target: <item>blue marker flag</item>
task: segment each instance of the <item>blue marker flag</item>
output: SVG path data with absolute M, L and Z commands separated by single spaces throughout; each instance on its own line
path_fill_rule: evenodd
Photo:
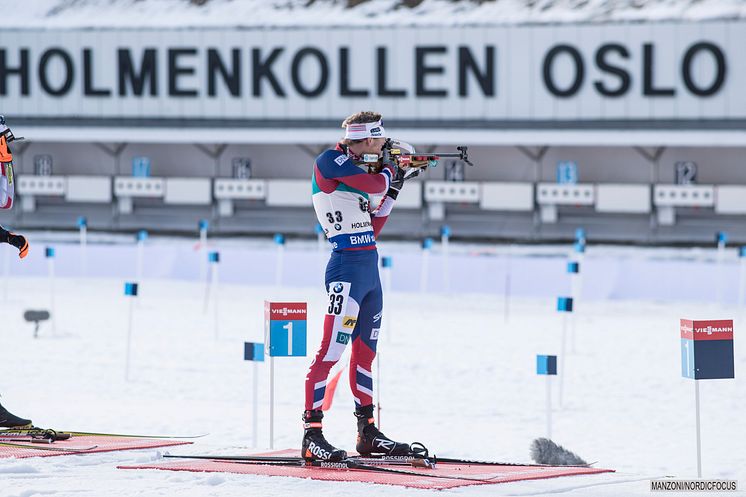
M 209 252 L 208 257 L 209 262 L 215 263 L 219 263 L 220 259 L 220 255 L 219 252 Z
M 433 242 L 432 238 L 427 237 L 429 238 L 425 238 L 422 243 L 422 248 L 426 250 L 428 250 L 432 247 L 433 243 Z
M 127 296 L 137 296 L 138 294 L 138 283 L 128 282 L 125 285 L 124 290 L 124 294 Z
M 450 236 L 452 231 L 451 230 L 450 226 L 446 225 L 443 225 L 440 232 L 442 237 L 448 237 Z
M 278 245 L 284 245 L 285 243 L 285 236 L 283 235 L 284 234 L 278 233 L 274 235 L 274 242 Z
M 209 221 L 205 219 L 203 219 L 199 221 L 198 226 L 200 231 L 205 230 L 207 230 L 209 226 Z
M 537 355 L 537 374 L 542 375 L 557 375 L 557 356 L 549 355 Z
M 741 246 L 740 249 L 740 257 L 746 257 L 746 246 Z
M 721 243 L 723 244 L 727 243 L 728 237 L 727 233 L 722 231 L 721 231 L 716 234 L 716 243 L 720 244 Z
M 264 362 L 264 344 L 262 343 L 244 342 L 244 360 L 251 361 Z
M 87 218 L 83 216 L 79 216 L 77 220 L 77 226 L 80 228 L 87 227 Z
M 570 273 L 579 273 L 579 263 L 577 262 L 568 262 L 567 267 L 567 272 Z
M 586 236 L 585 231 L 583 228 L 577 228 L 575 231 L 575 237 L 576 241 L 581 241 L 585 243 Z
M 569 297 L 559 297 L 557 303 L 557 310 L 561 312 L 573 312 L 573 298 Z
M 46 247 L 45 250 L 45 257 L 48 258 L 54 258 L 55 256 L 55 249 L 52 247 Z
M 137 240 L 139 241 L 143 241 L 147 240 L 148 236 L 148 232 L 145 230 L 139 230 L 137 234 Z
M 585 242 L 581 242 L 579 241 L 574 244 L 574 251 L 578 253 L 584 253 L 586 249 L 586 245 Z
M 381 258 L 381 266 L 385 268 L 391 268 L 392 266 L 392 258 L 389 256 L 385 256 Z

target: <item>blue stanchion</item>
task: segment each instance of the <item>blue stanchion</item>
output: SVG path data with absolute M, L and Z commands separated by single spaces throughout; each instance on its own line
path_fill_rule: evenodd
M 138 294 L 138 283 L 130 282 L 126 282 L 124 288 L 124 294 L 127 296 L 137 296 Z
M 244 361 L 254 361 L 263 362 L 265 357 L 264 352 L 264 343 L 244 342 Z
M 557 310 L 561 312 L 573 312 L 573 297 L 558 297 L 557 306 Z
M 537 355 L 537 375 L 557 375 L 557 356 L 551 355 Z

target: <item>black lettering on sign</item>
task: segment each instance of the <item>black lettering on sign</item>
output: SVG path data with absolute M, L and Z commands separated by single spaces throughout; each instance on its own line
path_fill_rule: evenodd
M 15 67 L 9 67 L 7 64 L 6 53 L 6 49 L 0 49 L 0 95 L 7 95 L 8 76 L 14 74 L 20 76 L 20 83 L 21 95 L 25 96 L 30 94 L 29 65 L 29 48 L 22 48 L 19 52 L 19 65 Z
M 219 74 L 228 90 L 231 95 L 237 97 L 241 96 L 241 63 L 240 50 L 236 48 L 231 49 L 231 66 L 228 68 L 221 57 L 220 52 L 216 49 L 210 48 L 207 52 L 208 96 L 217 96 L 217 78 Z
M 155 97 L 158 92 L 158 73 L 156 53 L 156 48 L 146 48 L 143 52 L 140 67 L 136 68 L 129 48 L 121 48 L 117 50 L 119 73 L 118 92 L 119 96 L 127 96 L 129 86 L 133 96 L 143 96 L 146 83 L 149 85 L 149 95 Z
M 317 97 L 325 91 L 328 84 L 329 72 L 329 66 L 326 58 L 323 52 L 318 49 L 310 47 L 305 47 L 298 51 L 292 59 L 291 68 L 291 77 L 293 85 L 297 92 L 306 97 Z M 319 81 L 315 87 L 310 89 L 305 87 L 301 77 L 301 65 L 304 58 L 309 56 L 315 58 L 318 62 L 320 73 Z
M 582 86 L 585 74 L 583 59 L 579 51 L 571 45 L 561 44 L 553 47 L 547 54 L 544 60 L 543 67 L 543 77 L 545 86 L 553 95 L 563 98 L 568 98 L 574 96 Z M 568 88 L 564 89 L 559 88 L 555 83 L 553 79 L 553 70 L 554 58 L 563 53 L 567 53 L 572 58 L 575 70 L 575 76 L 573 82 Z
M 271 68 L 272 65 L 285 49 L 276 47 L 265 60 L 261 60 L 261 48 L 253 48 L 252 54 L 253 96 L 262 96 L 261 85 L 261 81 L 266 78 L 277 96 L 286 97 L 285 92 L 277 80 Z
M 345 97 L 369 97 L 369 91 L 365 89 L 350 89 L 350 74 L 349 49 L 348 47 L 341 47 L 339 51 L 340 67 L 340 96 Z
M 415 69 L 416 95 L 422 97 L 443 97 L 447 96 L 447 90 L 443 89 L 427 89 L 425 86 L 425 79 L 428 74 L 442 74 L 446 71 L 443 65 L 427 65 L 426 61 L 426 57 L 431 54 L 444 54 L 448 51 L 445 46 L 429 46 L 419 47 L 415 47 Z
M 83 62 L 84 84 L 84 96 L 111 96 L 111 89 L 102 88 L 98 89 L 94 87 L 93 76 L 94 73 L 92 52 L 92 48 L 85 48 L 83 51 Z
M 406 97 L 406 89 L 391 89 L 387 87 L 387 47 L 377 47 L 376 52 L 377 82 L 377 92 L 379 96 L 386 97 Z
M 648 96 L 663 96 L 670 97 L 675 96 L 675 88 L 655 88 L 654 81 L 654 47 L 652 43 L 645 43 L 643 46 L 643 95 Z
M 724 54 L 717 45 L 707 42 L 699 42 L 689 47 L 686 52 L 682 62 L 682 76 L 687 89 L 692 93 L 698 96 L 711 96 L 718 92 L 724 84 L 727 72 L 727 66 Z M 697 85 L 692 77 L 692 64 L 695 57 L 700 51 L 706 51 L 711 53 L 715 60 L 717 68 L 717 72 L 713 81 L 708 88 L 702 88 Z
M 608 54 L 615 53 L 624 59 L 629 59 L 630 55 L 626 47 L 620 44 L 611 43 L 600 46 L 595 55 L 596 66 L 603 72 L 616 76 L 619 80 L 618 86 L 614 89 L 610 89 L 600 80 L 594 81 L 594 86 L 599 94 L 609 97 L 620 97 L 625 95 L 629 90 L 631 83 L 631 78 L 628 72 L 624 68 L 610 64 L 607 59 Z
M 45 51 L 40 58 L 39 67 L 39 78 L 40 84 L 43 90 L 50 95 L 58 97 L 63 96 L 69 92 L 72 86 L 74 78 L 74 67 L 72 58 L 68 52 L 60 48 L 52 48 Z M 57 88 L 53 87 L 49 80 L 48 72 L 49 68 L 49 63 L 55 58 L 59 58 L 64 66 L 64 77 L 62 85 Z
M 468 46 L 460 46 L 458 50 L 458 94 L 463 97 L 468 96 L 468 90 L 467 77 L 470 73 L 475 77 L 477 82 L 481 89 L 483 95 L 487 97 L 492 97 L 496 95 L 495 84 L 495 47 L 491 45 L 485 46 L 484 68 L 481 72 L 479 66 Z
M 193 97 L 199 95 L 196 89 L 184 89 L 179 87 L 178 78 L 185 75 L 193 75 L 195 72 L 195 67 L 180 65 L 179 59 L 188 56 L 193 56 L 197 54 L 197 48 L 178 48 L 178 49 L 168 49 L 168 92 L 170 96 L 183 97 Z

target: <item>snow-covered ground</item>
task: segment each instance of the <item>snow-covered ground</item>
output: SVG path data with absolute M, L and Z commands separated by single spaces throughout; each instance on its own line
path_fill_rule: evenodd
M 30 274 L 45 260 L 12 261 L 9 299 L 0 299 L 0 390 L 2 403 L 17 414 L 31 416 L 37 425 L 79 430 L 181 434 L 211 433 L 191 446 L 168 449 L 173 453 L 234 453 L 252 446 L 252 364 L 242 361 L 243 341 L 261 341 L 264 299 L 309 301 L 309 350 L 319 342 L 325 295 L 320 285 L 221 284 L 219 334 L 216 340 L 211 309 L 203 313 L 204 284 L 189 278 L 156 280 L 148 269 L 135 308 L 131 380 L 125 381 L 125 350 L 129 302 L 123 295 L 123 277 L 111 276 L 84 279 L 68 274 L 55 280 L 56 331 L 43 325 L 40 338 L 32 339 L 32 327 L 22 320 L 23 309 L 49 306 L 49 281 L 41 274 L 18 275 L 17 269 L 28 262 Z M 740 312 L 736 308 L 692 301 L 586 299 L 576 315 L 575 351 L 568 345 L 562 406 L 555 381 L 553 439 L 601 467 L 617 469 L 614 474 L 470 487 L 445 492 L 468 496 L 559 494 L 585 496 L 648 496 L 650 479 L 665 476 L 696 477 L 694 385 L 680 375 L 678 318 L 736 318 L 736 379 L 701 382 L 703 471 L 706 478 L 746 479 L 744 444 L 746 401 L 742 374 L 746 367 L 746 349 Z M 506 323 L 502 295 L 492 293 L 396 290 L 386 295 L 386 311 L 391 320 L 380 341 L 382 428 L 393 438 L 422 441 L 439 455 L 528 462 L 528 445 L 533 438 L 545 435 L 545 380 L 535 374 L 535 354 L 559 354 L 562 320 L 554 309 L 554 296 L 515 296 Z M 269 496 L 424 495 L 429 492 L 393 487 L 254 476 L 116 470 L 115 465 L 158 460 L 158 450 L 0 461 L 0 497 L 63 496 Z M 300 441 L 303 381 L 310 358 L 277 359 L 275 448 L 297 447 Z M 340 384 L 334 406 L 324 422 L 328 439 L 345 448 L 354 448 L 352 401 L 347 384 Z M 681 257 L 688 251 L 608 248 L 610 255 L 624 253 L 627 260 L 659 260 L 661 268 L 675 260 L 696 270 L 702 259 Z M 268 366 L 260 364 L 259 447 L 268 447 Z M 321 270 L 294 252 L 291 244 L 285 255 L 286 272 L 303 264 L 312 281 Z M 112 266 L 132 266 L 115 245 L 96 246 L 97 254 Z M 193 241 L 173 240 L 152 244 L 175 253 L 193 249 Z M 265 250 L 267 262 L 277 253 L 268 243 L 251 250 Z M 547 252 L 553 250 L 513 247 L 513 252 Z M 549 261 L 564 271 L 565 259 L 551 256 Z M 458 264 L 453 264 L 452 280 L 463 278 Z M 31 245 L 39 253 L 42 242 Z M 534 255 L 537 265 L 547 261 Z
M 742 0 L 505 0 L 481 1 L 425 0 L 421 2 L 404 2 L 400 0 L 371 0 L 361 3 L 344 0 L 208 0 L 202 5 L 186 0 L 4 0 L 3 5 L 4 26 L 17 28 L 130 27 L 239 27 L 256 28 L 302 26 L 366 26 L 423 25 L 456 26 L 464 25 L 590 22 L 634 22 L 684 20 L 734 19 L 746 17 L 746 3 Z M 419 3 L 415 8 L 406 7 L 407 3 Z

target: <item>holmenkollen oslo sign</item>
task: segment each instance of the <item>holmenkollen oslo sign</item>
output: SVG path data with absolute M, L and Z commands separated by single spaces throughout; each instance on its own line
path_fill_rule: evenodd
M 543 121 L 548 120 L 745 120 L 746 102 L 739 93 L 746 84 L 746 64 L 736 51 L 746 44 L 746 22 L 733 21 L 720 23 L 542 27 L 341 29 L 195 30 L 11 31 L 0 37 L 0 101 L 6 114 L 28 117 L 69 118 L 163 118 L 286 120 L 320 119 L 362 108 L 375 108 L 404 120 L 432 122 L 444 119 L 483 122 L 505 120 Z

